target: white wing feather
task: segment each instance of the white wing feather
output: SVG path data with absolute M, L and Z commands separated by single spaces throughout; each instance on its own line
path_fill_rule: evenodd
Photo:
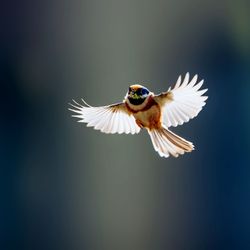
M 200 90 L 203 83 L 203 80 L 197 83 L 198 76 L 196 74 L 189 83 L 189 73 L 187 73 L 182 83 L 181 82 L 181 77 L 180 75 L 173 89 L 170 88 L 169 91 L 156 96 L 156 98 L 162 106 L 162 121 L 164 125 L 168 127 L 173 126 L 181 125 L 185 122 L 187 122 L 191 119 L 197 116 L 202 109 L 202 107 L 206 104 L 205 102 L 208 97 L 202 95 L 208 90 L 206 89 Z
M 76 115 L 71 116 L 81 119 L 77 122 L 87 123 L 87 127 L 94 127 L 94 129 L 99 130 L 104 133 L 110 133 L 112 134 L 117 133 L 121 134 L 122 133 L 130 134 L 140 133 L 140 127 L 136 123 L 135 119 L 132 115 L 128 113 L 126 107 L 124 103 L 120 103 L 107 106 L 95 107 L 90 106 L 86 102 L 82 100 L 86 106 L 81 105 L 73 100 L 74 104 L 69 104 L 73 107 L 68 109 L 76 113 Z

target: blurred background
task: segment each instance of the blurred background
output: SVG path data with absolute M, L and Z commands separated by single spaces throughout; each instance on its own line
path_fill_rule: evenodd
M 155 250 L 171 249 L 175 250 L 228 249 L 250 249 L 250 115 L 249 111 L 250 89 L 250 1 L 219 1 L 127 0 L 37 1 L 4 1 L 1 5 L 0 25 L 1 29 L 0 54 L 1 85 L 0 156 L 0 250 L 24 249 L 121 250 Z M 149 137 L 145 131 L 137 135 L 107 135 L 86 127 L 72 118 L 67 108 L 70 100 L 83 98 L 94 107 L 121 101 L 131 83 L 141 83 L 156 93 L 166 90 L 177 80 L 178 75 L 187 73 L 197 74 L 205 80 L 204 87 L 209 89 L 207 104 L 197 118 L 172 130 L 195 144 L 196 151 L 177 158 L 160 158 L 154 150 Z

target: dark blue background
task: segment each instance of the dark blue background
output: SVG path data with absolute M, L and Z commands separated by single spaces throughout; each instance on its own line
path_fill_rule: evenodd
M 1 70 L 0 175 L 0 249 L 184 249 L 250 249 L 250 155 L 250 117 L 249 113 L 250 83 L 250 59 L 249 4 L 244 1 L 140 1 L 37 1 L 5 2 L 1 8 L 1 38 L 0 56 Z M 207 104 L 197 118 L 173 130 L 194 143 L 197 150 L 178 158 L 161 159 L 155 152 L 146 133 L 134 136 L 103 135 L 80 124 L 70 117 L 67 107 L 72 98 L 79 100 L 83 97 L 93 106 L 104 105 L 122 100 L 130 83 L 141 82 L 154 92 L 161 92 L 175 82 L 179 74 L 183 75 L 188 71 L 204 79 L 209 98 Z

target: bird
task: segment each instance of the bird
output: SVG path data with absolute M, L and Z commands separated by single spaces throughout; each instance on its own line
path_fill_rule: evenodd
M 204 80 L 198 81 L 198 77 L 197 73 L 191 80 L 189 73 L 186 73 L 182 81 L 181 74 L 178 78 L 174 86 L 166 91 L 159 94 L 155 94 L 140 84 L 134 84 L 130 86 L 122 102 L 104 106 L 94 107 L 90 106 L 84 99 L 81 99 L 82 103 L 78 103 L 74 99 L 70 106 L 69 110 L 75 113 L 71 116 L 78 118 L 78 122 L 87 123 L 87 127 L 91 127 L 104 133 L 111 134 L 117 133 L 120 134 L 137 134 L 143 129 L 147 130 L 155 150 L 160 156 L 166 158 L 170 156 L 177 157 L 187 152 L 193 151 L 194 147 L 193 143 L 183 138 L 168 129 L 171 127 L 175 127 L 184 123 L 197 116 L 205 104 L 208 97 L 203 95 L 209 89 L 201 89 Z

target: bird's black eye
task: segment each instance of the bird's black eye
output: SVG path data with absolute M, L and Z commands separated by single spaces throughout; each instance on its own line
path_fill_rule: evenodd
M 130 93 L 132 90 L 130 86 L 128 92 Z

